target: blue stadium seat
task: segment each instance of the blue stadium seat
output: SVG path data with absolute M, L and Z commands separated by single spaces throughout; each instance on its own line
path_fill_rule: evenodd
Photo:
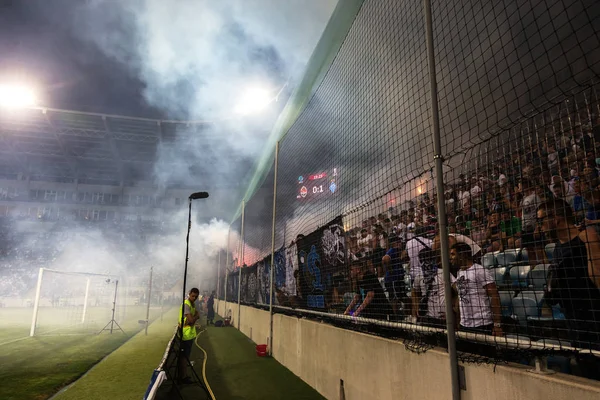
M 483 256 L 482 261 L 482 263 L 485 268 L 489 269 L 495 267 L 497 263 L 496 258 L 494 253 L 487 253 Z
M 535 266 L 529 273 L 528 282 L 528 286 L 536 290 L 543 290 L 547 283 L 547 278 L 549 270 L 550 264 L 540 264 Z
M 493 269 L 495 277 L 496 285 L 498 286 L 502 286 L 506 285 L 507 281 L 507 274 L 508 270 L 507 267 L 501 266 L 500 266 Z
M 500 303 L 501 301 L 502 316 L 509 317 L 513 314 L 512 311 L 512 299 L 514 295 L 514 291 L 499 290 Z
M 510 277 L 513 287 L 520 287 L 527 288 L 528 284 L 527 278 L 530 271 L 531 267 L 530 265 L 515 265 L 510 268 Z
M 542 305 L 544 298 L 544 294 L 543 290 L 523 290 L 518 294 L 521 296 L 530 298 L 535 300 L 538 305 L 538 306 Z
M 539 310 L 537 301 L 533 298 L 529 297 L 525 297 L 520 294 L 512 299 L 512 309 L 513 313 L 512 316 L 521 326 L 526 327 L 527 325 L 527 321 L 529 317 L 539 317 Z
M 517 250 L 513 249 L 509 249 L 504 251 L 497 254 L 496 256 L 497 264 L 503 266 L 508 266 L 512 263 L 517 262 L 518 254 Z
M 546 256 L 549 261 L 552 261 L 553 257 L 554 250 L 556 245 L 555 243 L 552 243 L 545 246 L 545 250 Z
M 544 304 L 544 292 L 541 290 L 529 290 L 527 291 L 523 291 L 519 293 L 519 297 L 530 299 L 534 301 L 537 307 L 537 312 L 533 314 L 527 316 L 527 321 L 538 322 L 550 322 L 556 319 L 553 317 L 545 317 L 541 316 L 542 308 Z
M 555 320 L 566 320 L 566 318 L 559 305 L 553 305 L 552 308 L 552 313 L 553 317 L 551 317 Z
M 517 249 L 519 253 L 519 258 L 518 256 L 519 261 L 529 261 L 528 254 L 527 250 L 524 248 L 519 248 L 521 249 Z

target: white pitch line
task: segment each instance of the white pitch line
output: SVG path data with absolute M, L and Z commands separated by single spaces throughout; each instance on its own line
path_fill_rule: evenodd
M 25 336 L 27 337 L 23 337 L 11 340 L 6 342 L 0 343 L 0 347 L 1 346 L 8 344 L 9 344 L 23 340 L 28 339 L 31 337 L 29 336 Z

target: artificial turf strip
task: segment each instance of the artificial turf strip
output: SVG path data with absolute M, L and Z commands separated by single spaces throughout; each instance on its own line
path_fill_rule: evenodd
M 58 400 L 87 400 L 102 399 L 123 400 L 134 399 L 138 400 L 142 398 L 148 386 L 153 371 L 158 365 L 164 353 L 167 344 L 174 332 L 177 318 L 177 307 L 164 314 L 163 322 L 158 319 L 149 326 L 147 336 L 141 331 L 117 350 L 108 356 L 88 373 L 54 398 Z
M 235 400 L 239 399 L 250 400 L 275 400 L 279 399 L 292 400 L 302 400 L 325 399 L 321 395 L 273 358 L 256 356 L 255 344 L 235 328 L 231 327 L 224 327 L 218 328 L 211 326 L 198 337 L 198 344 L 204 348 L 208 356 L 206 371 L 206 376 L 217 400 Z M 192 358 L 199 353 L 197 347 L 192 354 Z M 203 357 L 201 351 L 198 359 Z M 197 361 L 197 365 L 202 361 Z

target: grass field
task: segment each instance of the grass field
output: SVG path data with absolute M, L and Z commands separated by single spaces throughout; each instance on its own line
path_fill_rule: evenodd
M 197 342 L 208 354 L 206 371 L 207 379 L 217 399 L 222 400 L 233 400 L 237 399 L 252 400 L 303 400 L 324 399 L 321 395 L 273 358 L 265 357 L 258 357 L 255 352 L 255 344 L 234 327 L 218 328 L 210 326 L 199 337 Z M 192 357 L 203 358 L 199 349 L 195 348 Z
M 101 359 L 125 343 L 132 335 L 143 327 L 137 320 L 145 318 L 145 306 L 129 307 L 127 317 L 121 325 L 127 334 L 116 331 L 111 335 L 107 331 L 100 334 L 91 334 L 100 330 L 110 319 L 110 315 L 106 319 L 106 310 L 100 310 L 96 313 L 91 309 L 85 324 L 67 328 L 63 324 L 71 320 L 70 311 L 40 312 L 40 336 L 28 337 L 31 320 L 31 309 L 0 308 L 0 320 L 3 324 L 0 333 L 0 400 L 38 400 L 47 398 L 82 375 Z M 160 314 L 160 310 L 151 310 L 151 320 Z
M 88 373 L 54 398 L 57 400 L 92 400 L 99 399 L 126 400 L 133 399 L 138 400 L 142 398 L 148 385 L 153 371 L 158 365 L 169 341 L 173 334 L 177 318 L 178 309 L 174 308 L 164 314 L 163 321 L 159 319 L 150 324 L 147 337 L 143 331 L 139 333 L 113 353 L 108 356 Z
M 63 336 L 41 336 L 22 340 L 0 347 L 0 400 L 11 400 L 46 399 L 63 389 L 55 396 L 56 400 L 98 400 L 107 398 L 117 400 L 139 399 L 143 396 L 153 371 L 160 361 L 174 329 L 178 311 L 176 306 L 149 325 L 148 336 L 142 331 L 131 337 L 139 326 L 136 318 L 126 322 L 122 325 L 130 335 L 115 334 Z M 255 356 L 255 344 L 233 327 L 217 328 L 210 326 L 198 337 L 191 356 L 198 374 L 202 377 L 202 362 L 205 356 L 199 346 L 207 352 L 206 376 L 216 398 L 220 400 L 250 399 L 278 399 L 295 400 L 324 398 L 272 358 Z M 196 386 L 188 385 L 181 390 L 185 398 L 200 400 L 210 398 Z M 23 334 L 23 327 L 13 327 L 8 330 L 2 330 L 2 337 L 7 340 L 10 331 L 13 336 Z M 163 386 L 167 394 L 161 398 L 171 399 L 174 394 L 168 392 L 170 382 L 165 382 Z M 141 309 L 129 315 L 140 316 Z
M 197 344 L 205 349 L 208 355 L 206 369 L 207 380 L 217 400 L 266 400 L 288 399 L 293 400 L 324 399 L 317 392 L 272 358 L 255 356 L 255 344 L 234 328 L 217 328 L 210 326 L 198 337 Z M 56 400 L 102 400 L 107 398 L 118 400 L 141 399 L 148 384 L 153 370 L 158 364 L 173 333 L 177 309 L 173 309 L 164 315 L 164 321 L 156 320 L 149 328 L 149 335 L 145 337 L 142 331 L 107 357 L 83 377 L 56 396 Z M 185 399 L 203 400 L 210 398 L 196 385 L 185 385 L 181 389 Z M 202 362 L 205 356 L 199 346 L 194 346 L 191 357 L 198 375 L 202 376 Z M 157 399 L 169 399 L 177 398 L 170 390 L 171 381 L 166 381 L 161 388 L 161 393 Z

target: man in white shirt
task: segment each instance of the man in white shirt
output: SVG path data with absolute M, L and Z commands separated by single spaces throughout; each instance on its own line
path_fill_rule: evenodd
M 439 267 L 432 280 L 426 281 L 422 276 L 414 282 L 414 288 L 415 296 L 422 304 L 426 299 L 427 309 L 425 315 L 419 317 L 420 322 L 438 327 L 445 326 L 446 312 L 443 270 Z M 457 279 L 450 273 L 451 284 L 454 285 Z M 413 316 L 417 317 L 416 312 L 419 307 L 413 306 Z
M 522 247 L 527 249 L 528 253 L 528 257 L 531 265 L 536 265 L 541 262 L 543 262 L 543 250 L 540 242 L 537 238 L 536 230 L 537 224 L 537 208 L 541 203 L 541 199 L 537 194 L 535 185 L 531 180 L 526 180 L 523 182 L 524 186 L 524 197 L 521 204 L 522 208 L 522 222 L 521 245 Z
M 414 284 L 416 277 L 423 275 L 421 268 L 421 262 L 419 258 L 419 252 L 423 249 L 427 247 L 431 248 L 433 244 L 432 240 L 428 238 L 417 236 L 416 235 L 406 243 L 406 254 L 409 259 L 409 271 L 411 280 Z
M 450 261 L 453 266 L 459 269 L 454 287 L 459 297 L 460 325 L 460 330 L 483 333 L 490 333 L 495 336 L 503 335 L 501 323 L 501 304 L 493 274 L 481 265 L 473 263 L 471 247 L 465 243 L 456 243 L 450 249 Z
M 371 254 L 372 251 L 373 237 L 369 232 L 370 231 L 366 228 L 362 228 L 360 234 L 361 235 L 358 239 L 357 242 L 359 249 L 360 253 L 364 256 L 364 255 Z

